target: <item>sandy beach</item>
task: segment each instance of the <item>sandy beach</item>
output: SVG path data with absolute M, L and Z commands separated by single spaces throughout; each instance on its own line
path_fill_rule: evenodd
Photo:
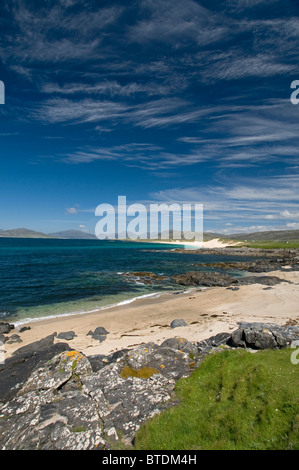
M 171 245 L 171 244 L 176 245 L 181 245 L 179 246 L 184 247 L 187 249 L 195 249 L 202 248 L 206 249 L 223 248 L 231 246 L 238 246 L 238 245 L 243 242 L 238 242 L 226 241 L 228 242 L 221 241 L 218 237 L 217 239 L 213 239 L 208 241 L 189 241 L 189 242 L 181 240 L 167 241 L 165 241 L 157 240 L 156 243 L 161 243 Z
M 78 350 L 88 356 L 99 354 L 107 354 L 123 348 L 131 348 L 144 343 L 153 342 L 160 344 L 167 338 L 180 336 L 191 341 L 200 341 L 220 332 L 229 332 L 235 329 L 240 321 L 255 322 L 259 321 L 283 325 L 291 321 L 295 324 L 299 324 L 299 272 L 294 271 L 286 272 L 277 271 L 266 274 L 280 277 L 293 283 L 281 283 L 271 288 L 258 284 L 240 286 L 239 290 L 233 290 L 222 287 L 188 289 L 185 293 L 165 293 L 155 298 L 138 299 L 127 305 L 112 307 L 101 311 L 32 322 L 27 324 L 31 329 L 21 333 L 22 343 L 9 344 L 5 343 L 6 357 L 10 356 L 16 349 L 43 338 L 51 334 L 73 330 L 77 336 L 70 341 L 60 340 L 55 337 L 55 342 L 68 342 L 71 348 Z M 100 343 L 87 334 L 90 330 L 94 331 L 99 326 L 104 327 L 109 333 L 106 340 Z M 169 324 L 175 319 L 184 319 L 188 326 L 172 329 Z M 10 334 L 19 333 L 17 327 Z

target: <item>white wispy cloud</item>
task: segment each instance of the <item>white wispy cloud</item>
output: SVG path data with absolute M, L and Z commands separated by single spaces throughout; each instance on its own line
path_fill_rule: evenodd
M 78 213 L 78 209 L 73 207 L 69 208 L 67 208 L 66 211 L 67 214 L 76 214 Z
M 107 101 L 93 100 L 88 98 L 80 100 L 71 100 L 63 98 L 54 98 L 44 102 L 41 106 L 32 113 L 32 117 L 50 123 L 67 123 L 71 124 L 78 123 L 92 122 L 96 123 L 105 120 L 112 120 L 121 118 L 123 114 L 129 112 L 130 106 L 112 101 Z
M 179 145 L 176 150 L 172 151 L 146 143 L 142 149 L 128 146 L 106 146 L 99 148 L 95 146 L 86 146 L 66 155 L 63 160 L 72 163 L 86 163 L 97 160 L 118 160 L 131 166 L 159 170 L 197 164 L 203 162 L 211 162 L 215 165 L 225 168 L 247 167 L 278 162 L 284 157 L 285 164 L 294 165 L 299 155 L 298 142 L 297 109 L 286 100 L 275 101 L 259 105 L 241 106 L 225 104 L 217 106 L 193 108 L 188 102 L 177 98 L 172 98 L 148 101 L 143 104 L 133 105 L 109 100 L 103 101 L 90 98 L 78 101 L 74 101 L 64 98 L 55 98 L 45 102 L 36 113 L 36 118 L 49 123 L 62 123 L 73 124 L 89 123 L 101 132 L 107 132 L 112 129 L 98 124 L 100 123 L 117 125 L 121 123 L 145 128 L 158 127 L 168 127 L 179 124 L 200 122 L 204 133 L 201 137 L 187 136 L 178 138 Z
M 152 171 L 160 171 L 164 169 L 169 169 L 182 166 L 186 166 L 205 161 L 206 157 L 196 152 L 192 152 L 188 154 L 181 153 L 173 153 L 165 151 L 162 147 L 147 143 L 132 143 L 104 148 L 87 148 L 62 156 L 61 161 L 72 164 L 76 164 L 89 163 L 95 161 L 117 161 L 131 167 L 136 167 L 146 169 Z
M 167 95 L 172 92 L 176 88 L 173 85 L 156 82 L 141 83 L 131 82 L 124 85 L 115 80 L 107 80 L 93 84 L 89 84 L 85 82 L 79 83 L 68 83 L 62 86 L 56 83 L 46 83 L 42 85 L 42 92 L 47 94 L 68 95 L 99 95 L 120 96 L 129 97 L 138 94 L 145 94 L 149 96 L 156 95 Z
M 286 209 L 287 210 L 282 211 L 280 214 L 282 217 L 290 219 L 299 219 L 299 212 L 290 212 L 290 211 Z
M 185 0 L 184 3 L 180 2 L 174 2 L 170 0 L 142 0 L 139 4 L 139 8 L 145 13 L 145 17 L 129 28 L 128 38 L 134 42 L 148 42 L 150 41 L 170 43 L 177 47 L 182 47 L 186 40 L 191 40 L 198 44 L 205 45 L 210 44 L 224 38 L 227 31 L 227 26 L 220 22 L 217 15 L 193 0 Z
M 222 185 L 202 184 L 198 187 L 182 188 L 183 187 L 157 191 L 150 194 L 153 201 L 158 201 L 170 204 L 175 202 L 180 203 L 203 204 L 204 210 L 204 217 L 208 220 L 225 220 L 234 225 L 230 233 L 236 231 L 235 224 L 242 222 L 247 231 L 264 230 L 268 228 L 270 231 L 269 225 L 265 225 L 265 221 L 271 221 L 275 220 L 280 221 L 279 225 L 275 226 L 275 230 L 282 226 L 286 228 L 292 228 L 296 222 L 293 222 L 299 214 L 299 196 L 298 192 L 299 174 L 291 175 L 286 175 L 269 178 L 262 178 L 257 181 L 253 178 L 241 181 L 234 180 L 234 183 L 228 181 L 223 183 Z M 252 223 L 248 224 L 251 221 L 258 221 L 263 222 L 254 228 Z
M 50 62 L 54 63 L 78 59 L 84 61 L 101 57 L 101 51 L 97 50 L 102 41 L 102 37 L 106 28 L 117 21 L 123 11 L 122 7 L 113 6 L 94 10 L 85 8 L 84 2 L 55 2 L 53 6 L 40 4 L 38 8 L 29 6 L 28 2 L 12 0 L 13 6 L 10 11 L 13 13 L 14 29 L 15 34 L 5 38 L 7 42 L 5 47 L 0 48 L 0 55 L 13 67 L 21 73 L 26 69 L 22 66 L 39 62 Z M 76 3 L 79 7 L 75 12 L 66 9 Z
M 258 53 L 257 55 L 245 56 L 243 51 L 239 50 L 234 53 L 228 53 L 221 57 L 216 53 L 209 65 L 202 73 L 202 77 L 205 81 L 210 80 L 214 81 L 219 80 L 233 80 L 250 77 L 271 77 L 297 71 L 296 70 L 296 65 L 291 63 L 284 63 L 283 58 L 273 54 L 268 54 Z
M 170 126 L 170 125 L 196 121 L 210 114 L 214 111 L 209 108 L 195 108 L 186 101 L 174 97 L 172 98 L 162 98 L 137 104 L 97 99 L 88 98 L 73 100 L 65 98 L 53 98 L 42 103 L 32 114 L 36 119 L 51 123 L 60 123 L 62 122 L 71 124 L 78 123 L 95 123 L 107 120 L 118 122 L 124 121 L 145 128 Z

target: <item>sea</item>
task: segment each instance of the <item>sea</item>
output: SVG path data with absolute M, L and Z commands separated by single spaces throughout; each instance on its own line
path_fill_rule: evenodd
M 174 245 L 156 243 L 123 241 L 36 239 L 0 238 L 0 321 L 8 321 L 18 326 L 25 323 L 65 315 L 84 314 L 110 308 L 111 306 L 129 304 L 139 298 L 151 298 L 167 292 L 171 293 L 186 291 L 186 287 L 177 285 L 171 278 L 172 275 L 190 271 L 222 271 L 218 268 L 203 266 L 207 263 L 238 260 L 238 257 L 174 252 Z M 135 273 L 151 273 L 162 277 L 153 281 L 141 275 Z M 236 276 L 245 274 L 231 269 L 230 273 Z

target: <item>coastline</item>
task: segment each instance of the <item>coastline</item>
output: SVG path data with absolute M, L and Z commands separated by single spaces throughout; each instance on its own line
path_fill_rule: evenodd
M 156 240 L 155 243 L 171 245 L 179 246 L 180 247 L 184 247 L 187 249 L 204 249 L 223 248 L 237 246 L 238 246 L 243 243 L 241 242 L 226 242 L 222 241 L 218 238 L 207 241 L 192 241 L 188 242 L 180 240 L 166 241 Z
M 238 321 L 274 323 L 281 325 L 291 322 L 299 325 L 299 312 L 298 308 L 299 300 L 299 271 L 274 271 L 265 273 L 271 276 L 277 276 L 292 283 L 281 283 L 269 288 L 259 284 L 241 286 L 236 291 L 225 287 L 191 288 L 181 293 L 172 292 L 157 294 L 157 296 L 136 299 L 130 302 L 89 313 L 68 315 L 26 323 L 31 329 L 20 333 L 21 343 L 5 344 L 5 357 L 10 357 L 13 352 L 22 347 L 46 337 L 51 334 L 72 331 L 77 335 L 71 340 L 67 341 L 70 347 L 81 352 L 87 356 L 101 354 L 106 355 L 124 348 L 130 348 L 150 342 L 161 343 L 166 339 L 179 336 L 192 341 L 200 341 L 220 332 L 230 332 L 238 326 Z M 109 333 L 104 341 L 100 343 L 87 334 L 98 327 L 104 327 Z M 188 326 L 173 329 L 169 324 L 176 319 L 184 319 Z M 10 332 L 9 336 L 19 333 L 17 327 Z M 55 343 L 66 342 L 55 337 Z

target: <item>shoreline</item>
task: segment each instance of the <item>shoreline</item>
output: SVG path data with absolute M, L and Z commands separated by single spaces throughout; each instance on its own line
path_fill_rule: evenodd
M 54 320 L 61 317 L 70 317 L 80 315 L 87 315 L 93 313 L 98 313 L 103 310 L 106 310 L 124 305 L 130 304 L 139 299 L 163 295 L 164 294 L 158 291 L 152 293 L 130 298 L 119 302 L 107 304 L 100 307 L 96 307 L 91 310 L 81 311 L 73 311 L 54 314 L 38 317 L 26 317 L 19 320 L 12 319 L 11 322 L 18 328 L 31 323 L 36 323 L 41 321 Z M 229 246 L 236 246 L 240 243 L 231 243 L 225 244 L 217 238 L 206 242 L 193 241 L 186 243 L 181 240 L 160 241 L 160 240 L 147 241 L 148 243 L 163 244 L 174 246 L 174 249 L 185 249 L 186 251 L 194 249 L 196 250 L 203 249 L 225 248 Z M 181 288 L 182 292 L 187 289 Z M 193 288 L 190 286 L 189 290 Z
M 104 310 L 109 310 L 107 309 L 118 307 L 132 303 L 140 299 L 157 296 L 160 296 L 159 291 L 154 293 L 146 294 L 131 298 L 131 299 L 124 300 L 117 303 L 109 304 L 91 310 L 72 312 L 68 312 L 40 317 L 31 317 L 33 318 L 28 317 L 18 321 L 12 321 L 15 327 L 19 328 L 24 326 L 30 323 L 36 323 L 45 321 L 49 320 L 53 320 L 61 318 L 65 318 L 75 316 L 86 315 L 94 313 L 98 313 Z
M 207 241 L 189 241 L 191 242 L 179 240 L 169 240 L 171 241 L 157 240 L 153 241 L 153 243 L 157 243 L 162 244 L 173 245 L 181 247 L 185 247 L 185 249 L 205 249 L 222 248 L 238 246 L 244 242 L 238 242 L 228 241 L 226 242 L 222 241 L 218 238 Z M 148 243 L 152 243 L 151 241 L 148 241 Z
M 122 305 L 116 305 L 91 312 L 50 318 L 26 323 L 31 329 L 20 333 L 22 343 L 4 344 L 5 357 L 9 357 L 18 349 L 55 333 L 74 331 L 76 336 L 71 340 L 66 340 L 55 338 L 54 343 L 67 342 L 71 349 L 78 350 L 87 356 L 101 354 L 106 355 L 119 350 L 153 342 L 160 344 L 166 339 L 179 336 L 192 341 L 200 341 L 221 332 L 230 332 L 238 326 L 238 321 L 274 323 L 282 325 L 290 321 L 299 325 L 299 312 L 298 308 L 299 300 L 299 271 L 289 272 L 275 271 L 265 273 L 271 276 L 277 276 L 292 283 L 281 283 L 269 288 L 259 284 L 246 285 L 242 286 L 236 291 L 226 287 L 210 287 L 206 288 L 192 287 L 186 289 L 182 292 L 168 292 L 135 299 Z M 98 327 L 104 327 L 109 333 L 102 343 L 88 335 L 89 331 L 93 331 Z M 176 319 L 183 319 L 188 323 L 186 327 L 171 328 L 170 323 Z M 12 330 L 8 336 L 19 333 L 19 326 Z

